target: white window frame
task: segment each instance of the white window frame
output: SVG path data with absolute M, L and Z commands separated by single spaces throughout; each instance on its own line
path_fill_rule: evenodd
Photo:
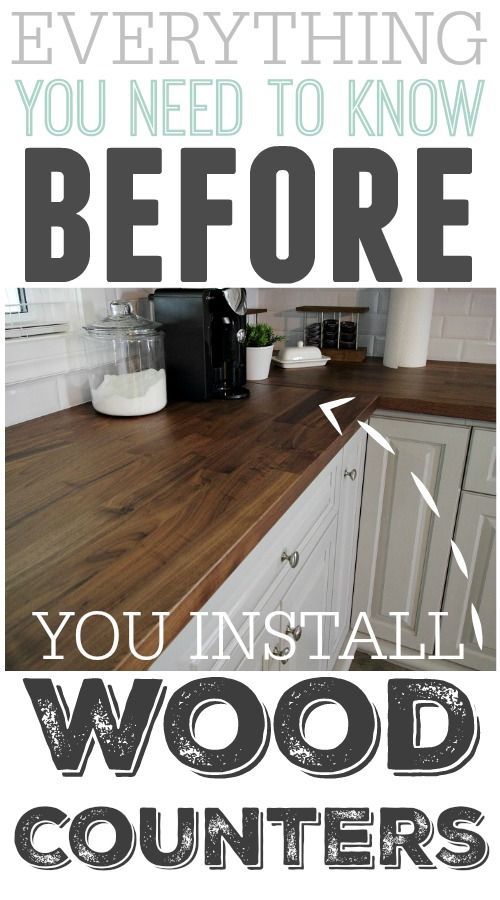
M 26 288 L 26 299 L 30 316 L 30 292 L 36 292 L 36 303 L 32 305 L 32 323 L 36 326 L 36 307 L 41 302 L 53 303 L 56 310 L 58 303 L 65 312 L 60 321 L 64 330 L 53 328 L 59 324 L 55 320 L 51 330 L 50 322 L 45 321 L 39 333 L 12 337 L 5 341 L 5 384 L 9 385 L 86 370 L 86 362 L 81 327 L 91 317 L 98 318 L 100 314 L 105 315 L 105 303 L 116 298 L 118 292 L 113 289 L 103 289 L 102 294 L 103 299 L 102 308 L 97 316 L 86 309 L 86 304 L 81 288 Z
M 5 341 L 5 382 L 7 386 L 70 373 L 88 371 L 83 340 L 82 326 L 86 322 L 97 320 L 106 314 L 106 307 L 112 300 L 131 299 L 129 289 L 115 288 L 90 289 L 64 288 L 25 288 L 28 311 L 30 304 L 30 292 L 36 292 L 37 304 L 41 302 L 65 304 L 65 328 L 63 332 L 51 332 L 45 331 L 37 335 L 15 337 Z M 132 292 L 139 298 L 146 296 L 151 289 L 146 288 Z M 35 313 L 32 321 L 36 321 Z
M 5 316 L 5 334 L 6 340 L 20 340 L 56 334 L 65 334 L 81 321 L 79 313 L 81 305 L 81 298 L 77 290 L 25 288 L 8 289 L 4 287 L 3 292 L 6 305 Z M 9 306 L 14 306 L 14 292 L 23 291 L 26 306 L 25 310 L 15 310 L 9 311 Z M 40 312 L 45 308 L 44 315 Z
M 25 315 L 28 311 L 25 288 L 4 288 L 3 290 L 8 308 L 5 313 L 6 317 L 6 324 L 8 321 L 10 315 Z M 10 306 L 19 305 L 20 309 L 14 312 L 9 312 Z

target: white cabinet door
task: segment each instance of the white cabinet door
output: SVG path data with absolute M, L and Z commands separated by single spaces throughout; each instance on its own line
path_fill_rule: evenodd
M 463 492 L 454 540 L 464 556 L 468 569 L 468 580 L 460 571 L 454 560 L 450 556 L 450 568 L 443 609 L 448 615 L 442 626 L 442 653 L 456 654 L 459 643 L 464 643 L 464 665 L 476 669 L 494 669 L 496 644 L 495 633 L 495 543 L 496 531 L 495 498 L 491 496 Z M 473 604 L 481 621 L 483 637 L 483 651 L 479 648 L 473 628 L 471 610 Z
M 300 572 L 312 548 L 322 533 L 326 522 L 331 520 L 337 512 L 340 498 L 342 457 L 340 453 L 334 457 L 207 602 L 201 611 L 206 617 L 203 626 L 202 650 L 209 660 L 193 661 L 197 645 L 196 626 L 194 620 L 185 627 L 151 666 L 152 670 L 207 669 L 224 667 L 238 669 L 247 663 L 236 642 L 231 648 L 232 661 L 226 664 L 212 658 L 217 653 L 219 620 L 214 613 L 226 613 L 236 628 L 246 635 L 243 611 L 258 611 L 262 620 L 268 612 L 280 604 L 280 596 L 286 592 L 287 587 Z M 260 669 L 260 663 L 255 662 L 254 669 Z M 256 626 L 256 637 L 262 638 Z M 288 562 L 285 553 L 292 559 Z
M 339 614 L 339 625 L 337 629 L 331 627 L 330 642 L 330 652 L 335 659 L 349 628 L 352 604 L 355 566 L 358 541 L 359 521 L 367 438 L 364 430 L 360 429 L 344 447 L 341 471 L 342 479 L 335 560 L 333 607 Z
M 489 429 L 473 427 L 466 473 L 464 483 L 464 490 L 487 494 L 496 495 L 496 433 L 494 429 Z
M 383 449 L 372 439 L 368 439 L 353 606 L 353 622 L 361 610 L 367 612 L 377 637 L 394 642 L 394 618 L 388 613 L 402 611 L 407 613 L 402 631 L 404 647 L 418 650 L 420 643 L 425 643 L 427 652 L 432 652 L 434 631 L 433 620 L 427 612 L 441 610 L 448 564 L 450 545 L 456 517 L 470 431 L 468 427 L 375 416 L 370 423 L 390 441 L 394 455 Z M 437 505 L 440 514 L 439 518 L 431 511 L 418 492 L 411 476 L 412 472 L 425 484 Z
M 300 572 L 281 599 L 281 607 L 284 612 L 294 613 L 298 625 L 301 612 L 323 613 L 334 609 L 333 596 L 333 574 L 337 519 L 335 518 L 328 526 L 322 537 L 315 546 Z M 296 643 L 294 656 L 286 664 L 286 668 L 295 671 L 331 668 L 331 660 L 316 660 L 309 658 L 318 654 L 318 620 L 315 616 L 305 619 L 300 638 Z M 329 650 L 330 620 L 325 616 L 321 625 L 323 649 L 323 654 L 328 656 Z

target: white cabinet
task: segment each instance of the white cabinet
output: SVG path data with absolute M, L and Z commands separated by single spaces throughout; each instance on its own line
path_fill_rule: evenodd
M 418 650 L 421 643 L 425 643 L 427 652 L 432 652 L 434 633 L 434 619 L 427 613 L 441 609 L 449 559 L 450 541 L 453 535 L 470 433 L 467 426 L 375 416 L 370 423 L 388 439 L 394 451 L 394 456 L 371 439 L 367 449 L 353 605 L 353 622 L 361 611 L 366 612 L 377 637 L 394 643 L 395 622 L 390 613 L 402 611 L 406 613 L 402 630 L 402 643 L 406 648 Z M 419 493 L 412 478 L 412 472 L 425 484 L 438 507 L 439 518 L 432 512 Z
M 334 609 L 333 596 L 333 583 L 335 544 L 337 529 L 337 517 L 329 526 L 315 547 L 303 568 L 290 587 L 283 595 L 281 604 L 284 612 L 295 615 L 296 622 L 301 631 L 299 640 L 295 642 L 295 654 L 285 663 L 288 670 L 310 670 L 330 668 L 332 663 L 328 660 L 318 660 L 312 659 L 318 652 L 318 643 L 322 644 L 322 655 L 330 655 L 330 617 L 305 616 L 301 627 L 299 621 L 300 614 L 309 613 L 325 613 Z M 318 638 L 318 627 L 322 632 Z
M 466 561 L 468 569 L 468 579 L 463 575 L 451 556 L 449 575 L 442 610 L 448 614 L 442 625 L 442 649 L 444 654 L 456 654 L 460 643 L 464 644 L 464 665 L 476 669 L 494 669 L 496 644 L 495 601 L 495 581 L 496 507 L 495 497 L 463 491 L 454 538 Z M 484 649 L 480 650 L 473 628 L 471 609 L 472 605 L 477 610 L 481 624 Z
M 315 615 L 304 617 L 300 639 L 296 645 L 295 654 L 286 665 L 292 670 L 330 669 L 334 663 L 347 634 L 350 622 L 359 522 L 366 444 L 366 433 L 360 429 L 343 448 L 342 455 L 339 511 L 335 520 L 329 524 L 326 531 L 314 549 L 302 571 L 284 595 L 281 606 L 287 613 L 326 613 L 321 623 Z M 315 660 L 320 640 L 327 660 Z M 318 627 L 322 633 L 318 637 Z
M 349 626 L 366 437 L 360 429 L 325 468 L 203 607 L 202 638 L 198 641 L 195 620 L 186 626 L 151 666 L 156 670 L 189 669 L 267 670 L 331 668 Z M 300 624 L 300 612 L 327 612 L 338 611 L 338 626 L 334 627 L 332 617 L 325 617 L 322 623 L 324 654 L 331 657 L 327 660 L 309 659 L 317 653 L 317 618 L 306 618 L 294 655 L 286 662 L 264 658 L 265 643 L 284 651 L 288 643 L 265 630 L 266 615 L 278 612 L 294 613 L 296 625 Z M 248 659 L 240 641 L 249 646 L 248 618 L 244 612 L 256 613 L 255 625 L 254 658 Z M 225 613 L 238 633 L 236 637 L 228 623 L 224 624 L 223 654 L 219 652 L 220 615 Z M 271 623 L 278 632 L 286 629 L 286 619 L 282 616 Z M 205 659 L 196 659 L 198 642 Z
M 265 647 L 270 641 L 270 636 L 263 626 L 256 637 L 254 653 L 254 659 L 248 659 L 244 655 L 240 655 L 239 662 L 236 655 L 232 654 L 231 661 L 227 662 L 221 667 L 234 671 L 278 671 L 280 667 L 279 661 L 269 658 L 265 659 Z
M 338 453 L 320 473 L 217 591 L 207 601 L 200 612 L 203 616 L 202 655 L 208 659 L 191 659 L 197 655 L 197 628 L 194 620 L 188 624 L 157 659 L 150 668 L 161 670 L 226 668 L 230 669 L 249 668 L 258 669 L 279 666 L 272 661 L 267 665 L 262 664 L 263 631 L 265 616 L 279 609 L 291 585 L 301 574 L 311 553 L 323 534 L 327 526 L 335 521 L 340 502 L 342 453 Z M 230 660 L 215 659 L 219 654 L 220 613 L 225 613 L 244 641 L 248 638 L 246 612 L 258 613 L 255 626 L 255 660 L 248 660 L 229 626 L 225 626 L 224 655 L 230 655 Z
M 255 632 L 254 657 L 251 661 L 245 655 L 236 638 L 227 644 L 226 655 L 231 658 L 224 660 L 215 660 L 209 665 L 215 669 L 268 671 L 284 668 L 296 670 L 325 668 L 325 661 L 310 659 L 312 655 L 317 655 L 318 638 L 317 633 L 317 617 L 306 617 L 301 627 L 300 622 L 301 613 L 310 612 L 321 613 L 332 608 L 333 572 L 337 526 L 337 516 L 323 523 L 325 530 L 303 549 L 296 574 L 289 578 L 282 579 L 270 590 L 264 606 L 259 606 L 260 614 Z M 267 631 L 264 626 L 266 616 L 274 613 L 271 627 L 282 633 L 289 629 L 289 640 L 285 640 Z M 323 648 L 328 648 L 329 626 L 328 616 L 321 620 Z M 210 655 L 217 653 L 218 640 L 214 639 L 213 644 L 207 647 L 206 652 Z M 275 655 L 284 654 L 281 659 L 274 659 L 265 653 L 266 643 Z M 248 628 L 239 629 L 241 638 L 248 645 Z M 289 644 L 294 647 L 293 655 L 289 656 Z
M 370 421 L 390 442 L 394 456 L 359 429 L 203 607 L 203 633 L 198 643 L 204 659 L 189 659 L 197 653 L 197 634 L 194 620 L 183 630 L 154 663 L 152 669 L 238 670 L 289 671 L 332 669 L 348 635 L 349 627 L 363 611 L 387 654 L 395 653 L 395 618 L 389 613 L 404 612 L 401 642 L 405 656 L 418 654 L 423 643 L 428 656 L 434 652 L 434 617 L 427 614 L 443 610 L 449 614 L 442 622 L 442 655 L 455 655 L 460 642 L 465 645 L 464 665 L 470 668 L 493 668 L 495 658 L 494 619 L 495 501 L 494 430 L 463 421 L 455 422 L 378 414 Z M 284 613 L 295 615 L 294 627 L 302 626 L 302 633 L 295 632 L 295 654 L 288 659 L 266 659 L 265 645 L 284 653 L 289 643 L 269 631 L 265 618 L 273 613 L 272 627 L 281 632 L 287 629 Z M 321 626 L 325 659 L 316 659 L 318 643 L 318 616 L 300 618 L 300 613 L 337 613 L 338 619 L 325 615 Z M 451 554 L 450 539 L 454 538 L 469 566 L 469 581 L 464 578 Z M 412 472 L 424 483 L 437 505 L 439 516 L 433 513 L 415 486 Z M 480 616 L 484 637 L 483 651 L 479 649 L 472 625 L 472 604 Z M 255 613 L 254 656 L 249 660 L 244 649 L 250 645 L 248 620 L 243 613 Z M 224 614 L 223 640 L 221 650 L 220 625 Z
M 464 490 L 496 496 L 496 452 L 495 441 L 496 435 L 494 430 L 485 428 L 473 427 L 469 455 L 464 483 Z

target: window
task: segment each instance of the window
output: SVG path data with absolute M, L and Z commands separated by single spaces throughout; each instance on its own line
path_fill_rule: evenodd
M 4 301 L 7 338 L 5 348 L 6 417 L 7 424 L 13 424 L 47 413 L 88 401 L 90 397 L 87 373 L 88 361 L 84 347 L 82 325 L 103 317 L 110 301 L 123 298 L 129 300 L 143 298 L 148 289 L 134 292 L 134 298 L 128 289 L 30 288 L 23 289 L 0 289 L 0 299 Z
M 5 289 L 6 296 L 6 317 L 14 315 L 18 313 L 27 313 L 28 309 L 26 296 L 26 292 L 24 288 L 18 288 L 16 289 Z
M 5 312 L 5 335 L 7 340 L 27 338 L 49 334 L 56 334 L 68 332 L 68 313 L 66 303 L 55 300 L 54 291 L 36 290 L 27 290 L 23 288 L 10 289 L 3 289 Z

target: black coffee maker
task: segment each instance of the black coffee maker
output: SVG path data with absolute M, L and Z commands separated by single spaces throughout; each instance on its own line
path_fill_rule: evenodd
M 200 290 L 159 288 L 152 295 L 154 306 L 154 319 L 165 326 L 167 385 L 169 399 L 206 400 L 213 398 L 243 399 L 250 395 L 245 385 L 246 377 L 245 350 L 246 313 L 246 289 L 221 289 Z

